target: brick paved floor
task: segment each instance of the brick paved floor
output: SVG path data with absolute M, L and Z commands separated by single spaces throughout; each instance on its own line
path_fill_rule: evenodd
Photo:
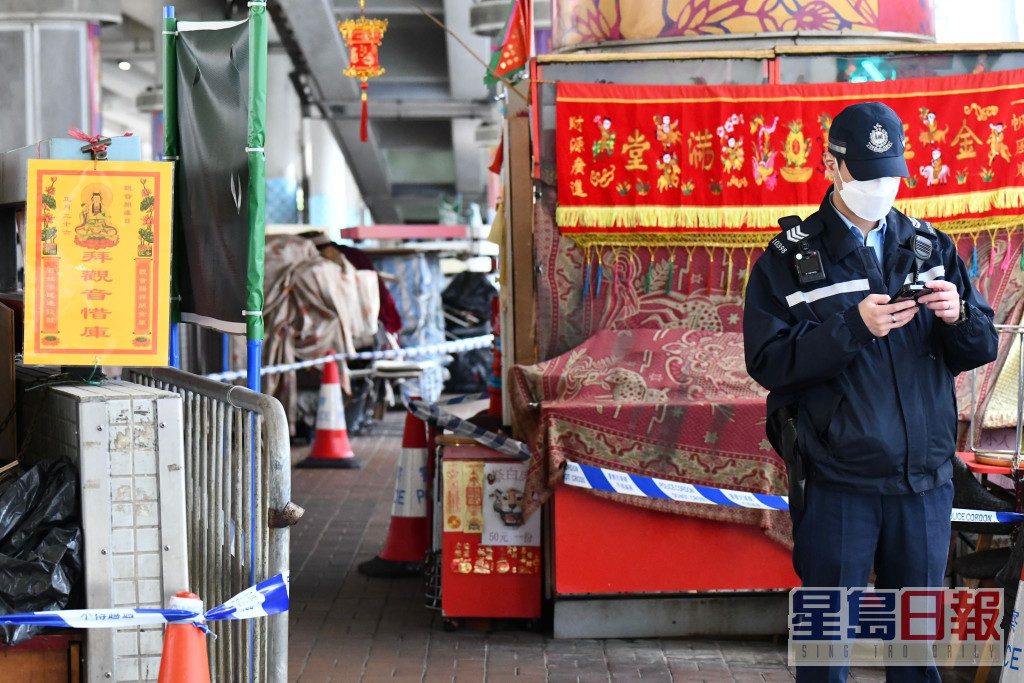
M 289 670 L 291 679 L 302 683 L 400 681 L 462 683 L 466 682 L 545 681 L 552 683 L 588 683 L 592 681 L 754 682 L 794 680 L 785 663 L 785 644 L 744 641 L 654 640 L 555 640 L 545 635 L 523 631 L 503 630 L 489 634 L 466 629 L 453 633 L 444 631 L 439 613 L 424 608 L 422 580 L 368 580 L 357 572 L 355 565 L 376 555 L 383 545 L 389 522 L 394 470 L 400 445 L 403 415 L 394 411 L 368 436 L 352 437 L 353 450 L 366 464 L 361 470 L 292 470 L 293 500 L 307 511 L 292 533 Z M 884 681 L 884 672 L 877 668 L 854 670 L 854 681 Z M 944 681 L 973 681 L 973 669 L 943 672 Z M 308 448 L 294 448 L 293 461 L 301 460 Z

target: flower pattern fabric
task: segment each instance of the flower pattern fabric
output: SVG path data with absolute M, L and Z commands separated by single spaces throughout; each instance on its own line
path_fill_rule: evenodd
M 889 31 L 934 36 L 934 17 L 931 5 L 916 0 L 800 0 L 554 0 L 553 47 L 558 48 L 579 44 L 699 35 L 722 35 L 773 32 L 850 30 L 869 32 Z

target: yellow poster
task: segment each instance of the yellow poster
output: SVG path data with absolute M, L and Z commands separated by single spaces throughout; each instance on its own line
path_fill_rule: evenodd
M 29 364 L 92 366 L 101 365 L 166 366 L 168 362 L 168 343 L 172 177 L 171 162 L 138 162 L 29 160 L 28 170 L 24 363 Z
M 445 521 L 444 528 L 445 532 L 456 532 L 478 534 L 484 533 L 484 522 L 482 506 L 483 496 L 484 461 L 447 460 L 443 462 L 442 474 L 444 483 L 443 492 L 443 512 Z

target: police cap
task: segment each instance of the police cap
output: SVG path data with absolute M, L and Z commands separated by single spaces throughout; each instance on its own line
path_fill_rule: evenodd
M 871 180 L 884 177 L 909 177 L 909 172 L 904 156 L 905 139 L 902 121 L 891 108 L 879 102 L 864 102 L 848 106 L 835 117 L 829 129 L 829 151 L 845 159 L 847 167 L 855 180 Z

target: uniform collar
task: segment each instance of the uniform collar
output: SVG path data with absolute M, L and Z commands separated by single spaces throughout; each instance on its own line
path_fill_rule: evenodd
M 828 251 L 833 261 L 838 262 L 855 250 L 863 246 L 862 242 L 855 237 L 832 204 L 831 196 L 834 188 L 830 187 L 825 196 L 819 209 L 819 214 L 825 225 L 825 234 Z
M 856 238 L 866 246 L 866 241 L 860 228 L 854 224 L 851 220 L 840 212 L 834 205 L 834 195 L 829 195 L 829 204 L 833 210 Z M 879 222 L 877 227 L 868 232 L 879 231 L 882 243 L 884 244 L 886 233 L 887 221 L 885 216 Z
M 832 195 L 834 188 L 830 187 L 827 191 L 818 212 L 825 225 L 825 239 L 830 256 L 835 262 L 844 258 L 853 251 L 864 246 L 863 242 L 853 234 L 848 224 L 833 206 L 832 201 Z M 897 210 L 891 209 L 885 218 L 886 227 L 884 235 L 883 247 L 884 251 L 889 252 L 888 245 L 892 243 L 897 244 L 905 244 L 914 231 L 912 226 L 902 216 Z

